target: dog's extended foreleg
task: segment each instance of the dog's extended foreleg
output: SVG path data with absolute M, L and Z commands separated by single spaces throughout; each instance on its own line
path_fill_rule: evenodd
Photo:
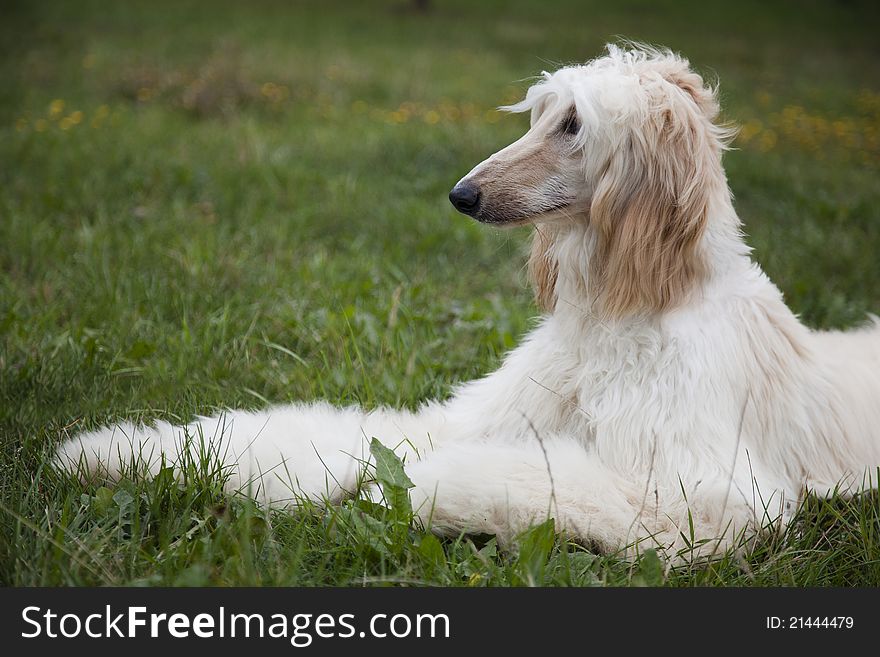
M 439 534 L 482 533 L 495 534 L 503 544 L 535 524 L 553 517 L 558 531 L 579 542 L 595 546 L 608 553 L 659 548 L 705 555 L 713 553 L 752 517 L 749 508 L 731 496 L 729 505 L 723 504 L 724 486 L 710 492 L 693 508 L 675 481 L 658 487 L 652 479 L 622 476 L 608 467 L 578 441 L 564 437 L 526 443 L 458 443 L 448 449 L 442 448 L 406 469 L 415 486 L 412 492 L 413 506 L 423 523 Z
M 553 518 L 559 530 L 575 538 L 597 543 L 604 551 L 615 551 L 644 535 L 638 528 L 638 491 L 611 472 L 574 440 L 551 440 L 545 444 L 459 443 L 452 449 L 439 449 L 428 457 L 407 467 L 407 472 L 415 485 L 412 494 L 413 507 L 426 526 L 440 534 L 483 533 L 496 535 L 502 543 L 509 542 L 515 535 L 548 518 Z
M 182 428 L 163 421 L 147 427 L 125 423 L 74 436 L 57 449 L 56 464 L 85 478 L 116 479 L 123 475 L 154 476 L 163 465 L 180 470 L 190 464 L 203 464 L 212 469 L 224 468 L 227 489 L 245 492 L 262 502 L 280 506 L 294 504 L 301 498 L 336 501 L 355 491 L 370 459 L 369 442 L 375 437 L 409 462 L 431 448 L 432 434 L 439 433 L 443 420 L 441 407 L 427 406 L 419 414 L 378 409 L 369 413 L 355 407 L 339 408 L 326 403 L 314 403 L 273 407 L 259 412 L 231 411 L 199 419 Z

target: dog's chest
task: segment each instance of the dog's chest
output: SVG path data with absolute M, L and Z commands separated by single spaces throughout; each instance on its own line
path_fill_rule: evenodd
M 598 442 L 637 442 L 660 432 L 666 435 L 680 434 L 682 430 L 692 428 L 695 406 L 704 372 L 686 344 L 674 337 L 664 336 L 657 331 L 635 331 L 611 334 L 607 331 L 594 331 L 579 343 L 574 359 L 579 365 L 572 372 L 570 391 L 578 412 L 571 417 L 572 422 L 582 428 L 586 425 L 592 440 Z

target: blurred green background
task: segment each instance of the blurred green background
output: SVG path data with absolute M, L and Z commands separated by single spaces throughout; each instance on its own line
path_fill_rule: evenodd
M 23 2 L 4 5 L 0 22 L 0 417 L 2 494 L 6 510 L 28 518 L 47 504 L 33 478 L 46 446 L 67 433 L 123 417 L 182 419 L 222 406 L 252 406 L 321 396 L 342 403 L 413 405 L 496 366 L 500 357 L 529 327 L 535 312 L 522 270 L 528 229 L 497 233 L 454 213 L 446 198 L 449 188 L 472 166 L 522 133 L 528 119 L 499 113 L 493 108 L 519 98 L 539 71 L 599 56 L 605 43 L 620 36 L 671 47 L 687 56 L 708 79 L 720 81 L 724 118 L 743 127 L 725 162 L 734 194 L 757 258 L 806 322 L 818 327 L 847 327 L 880 310 L 880 77 L 877 2 L 773 2 L 478 2 L 434 0 L 425 12 L 404 1 L 150 2 Z M 44 567 L 43 578 L 14 580 L 21 563 L 6 570 L 6 581 L 51 581 L 52 560 L 35 543 L 25 556 Z M 3 535 L 20 544 L 26 532 L 20 524 Z

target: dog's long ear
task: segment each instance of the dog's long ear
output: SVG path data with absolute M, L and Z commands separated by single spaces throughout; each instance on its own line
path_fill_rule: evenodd
M 715 89 L 707 86 L 700 75 L 689 69 L 687 62 L 676 58 L 673 62 L 671 69 L 663 73 L 664 78 L 681 89 L 692 99 L 703 114 L 710 120 L 716 119 L 720 111 Z
M 530 257 L 528 263 L 528 271 L 533 286 L 536 304 L 542 312 L 552 312 L 555 308 L 557 297 L 555 288 L 558 275 L 558 261 L 552 252 L 553 240 L 549 233 L 551 229 L 547 227 L 540 227 L 536 226 L 533 234 Z
M 670 85 L 668 92 L 642 125 L 632 126 L 624 144 L 615 151 L 597 185 L 591 205 L 590 220 L 598 235 L 596 250 L 591 266 L 591 282 L 595 283 L 602 314 L 609 317 L 661 312 L 681 304 L 706 270 L 698 246 L 706 225 L 710 191 L 720 169 L 719 154 L 710 136 L 711 126 L 696 104 Z

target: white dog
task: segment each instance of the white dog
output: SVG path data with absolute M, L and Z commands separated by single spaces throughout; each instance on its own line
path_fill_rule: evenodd
M 477 166 L 449 194 L 455 208 L 489 225 L 535 224 L 530 268 L 543 318 L 496 372 L 460 387 L 448 401 L 428 403 L 419 411 L 340 409 L 324 403 L 275 407 L 259 412 L 232 411 L 193 423 L 185 431 L 215 440 L 215 450 L 231 468 L 230 489 L 244 489 L 266 503 L 285 505 L 303 497 L 333 502 L 352 492 L 369 453 L 365 445 L 373 436 L 405 458 L 415 508 L 435 531 L 492 533 L 504 541 L 549 515 L 565 534 L 611 552 L 640 543 L 676 549 L 693 541 L 714 546 L 791 516 L 805 489 L 824 495 L 836 489 L 853 492 L 872 484 L 880 461 L 880 326 L 846 332 L 815 332 L 805 328 L 785 305 L 779 291 L 750 259 L 720 161 L 730 132 L 716 123 L 717 97 L 683 59 L 663 49 L 609 47 L 606 56 L 544 76 L 511 111 L 531 111 L 531 127 L 523 137 Z M 60 446 L 58 457 L 64 467 L 112 476 L 138 455 L 154 473 L 162 456 L 172 462 L 180 455 L 184 430 L 162 422 L 154 427 L 119 426 L 77 436 Z

